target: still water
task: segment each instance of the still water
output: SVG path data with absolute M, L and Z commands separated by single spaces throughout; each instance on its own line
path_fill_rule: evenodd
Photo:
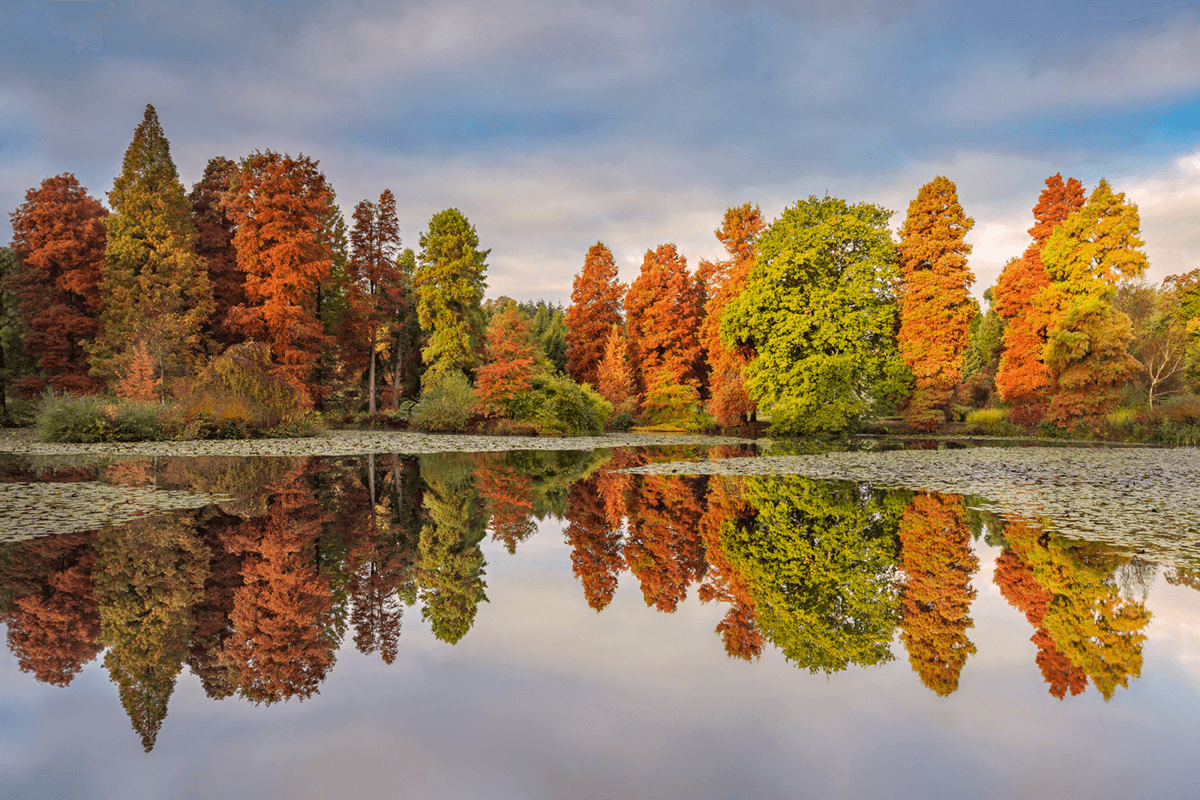
M 895 797 L 1193 797 L 1200 782 L 1200 559 L 1157 564 L 1137 552 L 1063 537 L 1044 520 L 991 513 L 977 498 L 794 477 L 630 475 L 622 469 L 661 460 L 743 453 L 678 449 L 268 459 L 161 459 L 67 464 L 9 458 L 0 465 L 0 505 L 10 530 L 37 530 L 39 515 L 51 513 L 60 533 L 0 543 L 0 611 L 8 648 L 0 658 L 0 798 L 584 798 L 591 800 Z M 136 517 L 127 507 L 148 489 L 163 496 L 199 498 L 188 508 Z M 107 492 L 107 505 L 71 506 L 84 488 Z M 131 521 L 97 524 L 109 512 Z

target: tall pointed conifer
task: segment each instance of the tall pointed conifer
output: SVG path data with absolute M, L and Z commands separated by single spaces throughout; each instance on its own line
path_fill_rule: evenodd
M 128 348 L 140 341 L 149 348 L 157 363 L 159 376 L 196 371 L 202 357 L 202 328 L 214 306 L 205 261 L 196 254 L 197 231 L 191 217 L 191 208 L 171 158 L 169 146 L 153 106 L 147 105 L 144 116 L 125 155 L 122 170 L 108 196 L 114 214 L 107 217 L 108 235 L 101 285 L 103 305 L 102 330 L 91 351 L 93 374 L 108 381 L 120 373 L 129 357 Z
M 644 395 L 650 382 L 661 373 L 668 375 L 672 383 L 685 384 L 699 390 L 702 386 L 702 350 L 699 339 L 699 328 L 703 307 L 703 291 L 693 275 L 688 271 L 685 258 L 679 254 L 674 244 L 666 244 L 646 253 L 639 277 L 631 285 L 625 300 L 629 341 L 638 393 Z
M 900 303 L 899 351 L 913 373 L 914 387 L 905 409 L 906 422 L 917 430 L 932 430 L 945 420 L 945 412 L 962 374 L 963 362 L 969 341 L 970 323 L 978 310 L 969 293 L 975 277 L 966 264 L 971 247 L 963 240 L 975 222 L 966 216 L 958 200 L 955 184 L 942 175 L 923 186 L 909 207 L 907 219 L 900 233 L 899 255 L 903 287 Z
M 420 235 L 421 252 L 415 278 L 418 316 L 424 339 L 422 358 L 426 368 L 424 385 L 436 377 L 455 371 L 473 372 L 481 362 L 485 319 L 481 306 L 485 287 L 486 259 L 491 250 L 478 250 L 479 239 L 474 227 L 458 209 L 450 208 L 436 214 L 431 218 L 427 232 Z
M 377 203 L 364 200 L 355 207 L 354 222 L 350 237 L 353 254 L 348 263 L 349 288 L 347 302 L 350 311 L 345 318 L 357 322 L 351 335 L 356 344 L 355 350 L 366 351 L 368 376 L 368 412 L 374 414 L 376 410 L 376 370 L 380 346 L 389 338 L 394 321 L 405 304 L 406 294 L 402 272 L 396 258 L 400 245 L 400 238 L 394 194 L 385 188 Z
M 574 279 L 570 305 L 565 313 L 567 353 L 567 372 L 576 382 L 599 386 L 599 365 L 604 356 L 606 338 L 612 325 L 621 323 L 622 303 L 627 287 L 617 280 L 618 270 L 610 250 L 602 243 L 598 242 L 588 250 L 583 269 Z

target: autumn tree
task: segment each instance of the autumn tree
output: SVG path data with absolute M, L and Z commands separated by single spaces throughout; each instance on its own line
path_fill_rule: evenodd
M 230 319 L 250 336 L 269 343 L 279 372 L 311 399 L 319 393 L 313 379 L 319 360 L 331 341 L 319 314 L 319 294 L 329 276 L 333 255 L 327 228 L 333 193 L 316 161 L 302 155 L 295 158 L 269 151 L 257 152 L 242 161 L 225 205 L 238 228 L 234 238 L 238 265 L 246 275 L 246 304 L 231 310 Z
M 206 261 L 196 254 L 197 232 L 191 216 L 191 208 L 171 157 L 169 146 L 153 106 L 147 105 L 144 116 L 125 155 L 122 170 L 108 196 L 113 213 L 107 219 L 107 242 L 101 281 L 101 330 L 91 350 L 92 373 L 108 381 L 119 375 L 130 356 L 129 347 L 141 341 L 153 354 L 159 378 L 197 371 L 203 355 L 203 326 L 214 308 Z
M 731 349 L 749 348 L 756 354 L 745 371 L 747 392 L 757 405 L 769 407 L 775 431 L 792 435 L 837 432 L 857 424 L 886 400 L 897 395 L 905 388 L 905 367 L 896 350 L 894 334 L 898 319 L 893 287 L 898 277 L 894 246 L 887 224 L 891 212 L 871 204 L 850 205 L 841 199 L 811 197 L 787 209 L 759 238 L 760 253 L 743 292 L 729 303 L 721 321 L 722 343 Z
M 351 312 L 347 316 L 355 321 L 351 335 L 359 345 L 350 352 L 366 350 L 368 375 L 368 413 L 376 413 L 376 366 L 380 347 L 395 334 L 391 329 L 406 305 L 405 277 L 396 259 L 400 241 L 394 194 L 389 190 L 383 190 L 377 204 L 364 200 L 355 207 L 353 228 L 349 238 L 354 253 L 348 263 L 349 291 L 347 300 Z
M 158 398 L 160 382 L 155 378 L 154 360 L 150 351 L 144 342 L 139 342 L 130 348 L 129 359 L 115 384 L 115 391 L 118 396 L 128 400 L 140 402 L 150 402 Z
M 1046 186 L 1033 210 L 1036 224 L 1028 232 L 1034 239 L 1023 255 L 1010 261 L 1001 272 L 994 290 L 996 311 L 1007 323 L 1003 337 L 1004 345 L 996 377 L 997 388 L 1006 403 L 1022 405 L 1044 402 L 1051 385 L 1050 375 L 1042 359 L 1050 320 L 1049 309 L 1034 301 L 1051 282 L 1040 253 L 1053 230 L 1084 205 L 1084 191 L 1081 183 L 1073 177 L 1063 181 L 1059 172 L 1045 180 Z
M 658 475 L 640 475 L 635 477 L 631 487 L 627 509 L 628 521 L 623 554 L 629 569 L 639 580 L 646 604 L 666 613 L 672 613 L 686 597 L 689 586 L 702 578 L 707 568 L 703 538 L 699 535 L 699 521 L 703 513 L 700 499 L 703 495 L 705 482 L 702 478 Z
M 1139 361 L 1140 368 L 1132 383 L 1151 409 L 1164 397 L 1186 391 L 1185 377 L 1188 365 L 1188 347 L 1190 337 L 1186 322 L 1179 313 L 1181 289 L 1176 282 L 1182 276 L 1169 276 L 1161 288 L 1141 282 L 1125 282 L 1118 286 L 1113 302 L 1115 309 L 1129 317 L 1131 325 L 1130 353 Z
M 585 600 L 598 613 L 610 604 L 617 590 L 620 573 L 626 569 L 623 556 L 622 515 L 612 513 L 605 489 L 611 486 L 612 472 L 602 470 L 571 485 L 564 517 L 567 523 L 563 530 L 564 539 L 570 547 L 573 573 L 581 582 Z
M 481 304 L 485 287 L 486 259 L 491 250 L 478 250 L 479 240 L 474 227 L 459 210 L 452 208 L 434 214 L 427 231 L 420 236 L 421 254 L 414 279 L 418 317 L 423 335 L 422 359 L 426 369 L 423 386 L 453 371 L 473 372 L 480 363 L 484 326 Z
M 905 577 L 901 586 L 901 640 L 907 649 L 911 666 L 927 687 L 940 696 L 947 696 L 957 689 L 962 668 L 970 655 L 976 652 L 975 646 L 967 637 L 966 630 L 974 625 L 968 612 L 976 593 L 969 580 L 979 567 L 979 562 L 972 549 L 962 496 L 918 492 L 904 512 L 899 522 L 900 567 Z
M 699 523 L 709 568 L 699 589 L 699 596 L 702 602 L 720 601 L 728 604 L 726 615 L 717 625 L 715 630 L 722 638 L 727 656 L 748 661 L 755 660 L 761 655 L 766 639 L 758 625 L 756 604 L 745 576 L 730 562 L 722 545 L 723 537 L 733 534 L 737 527 L 751 524 L 756 514 L 754 507 L 743 497 L 744 479 L 732 476 L 715 476 L 710 480 L 705 498 L 705 511 Z M 710 458 L 725 455 L 710 453 Z
M 674 244 L 666 244 L 646 252 L 639 276 L 630 286 L 625 298 L 630 356 L 633 364 L 635 384 L 640 396 L 644 396 L 652 380 L 663 372 L 674 384 L 684 384 L 698 390 L 703 387 L 702 350 L 699 339 L 699 326 L 703 310 L 703 288 L 688 270 L 685 258 L 678 253 Z
M 215 353 L 229 346 L 245 341 L 244 331 L 231 319 L 231 311 L 246 303 L 245 286 L 246 274 L 238 262 L 234 239 L 236 228 L 234 221 L 224 203 L 238 172 L 237 163 L 225 157 L 217 156 L 209 160 L 200 181 L 194 184 L 188 196 L 193 221 L 197 229 L 196 252 L 206 263 L 208 280 L 212 288 L 213 310 L 204 328 L 205 334 L 211 341 Z
M 1118 390 L 1141 370 L 1139 362 L 1127 351 L 1132 335 L 1129 318 L 1112 306 L 1118 280 L 1140 278 L 1148 265 L 1139 236 L 1139 218 L 1136 205 L 1125 202 L 1124 194 L 1114 194 L 1105 180 L 1101 180 L 1082 209 L 1069 216 L 1048 238 L 1041 254 L 1052 283 L 1041 290 L 1035 302 L 1053 310 L 1043 357 L 1053 382 L 1054 392 L 1046 418 L 1062 427 L 1070 427 L 1080 422 L 1093 423 L 1118 401 Z
M 418 395 L 420 386 L 421 352 L 421 330 L 417 315 L 414 285 L 416 266 L 416 257 L 412 248 L 405 248 L 396 261 L 400 281 L 404 288 L 403 301 L 393 325 L 393 337 L 390 344 L 392 352 L 392 380 L 389 400 L 393 408 L 397 408 L 401 397 Z
M 12 290 L 8 279 L 20 273 L 21 263 L 15 252 L 8 247 L 0 247 L 0 426 L 6 426 L 12 423 L 8 403 L 9 397 L 18 382 L 36 372 L 36 360 L 25 352 L 22 344 L 26 331 L 20 311 L 20 299 Z
M 939 176 L 923 186 L 909 207 L 906 220 L 901 230 L 898 250 L 901 275 L 899 352 L 913 374 L 912 393 L 904 406 L 905 421 L 916 430 L 933 430 L 944 421 L 955 388 L 961 380 L 963 360 L 968 344 L 971 321 L 978 310 L 968 291 L 975 279 L 967 264 L 967 255 L 972 251 L 964 238 L 974 225 L 974 220 L 966 216 L 958 200 L 955 184 L 944 176 Z
M 6 287 L 16 294 L 24 327 L 24 351 L 36 360 L 42 376 L 28 376 L 18 386 L 25 394 L 34 394 L 47 384 L 58 391 L 89 393 L 101 388 L 102 382 L 90 374 L 86 345 L 100 332 L 98 317 L 101 307 L 100 275 L 105 253 L 107 210 L 86 192 L 73 175 L 66 173 L 48 179 L 26 193 L 24 203 L 9 215 L 13 230 L 12 249 L 20 266 L 6 280 Z
M 479 369 L 476 379 L 476 390 L 483 413 L 493 415 L 504 415 L 519 393 L 526 391 L 531 387 L 530 379 L 534 372 L 535 354 L 531 328 L 513 302 L 509 301 L 493 318 L 488 328 L 486 351 L 486 363 Z
M 760 209 L 748 203 L 727 209 L 722 227 L 714 233 L 725 247 L 729 258 L 718 262 L 700 261 L 698 277 L 704 284 L 708 298 L 700 334 L 707 360 L 710 397 L 709 408 L 720 425 L 727 426 L 737 424 L 756 409 L 745 388 L 745 370 L 751 355 L 746 349 L 727 348 L 720 339 L 720 321 L 729 302 L 742 293 L 758 253 L 757 240 L 765 225 Z
M 599 387 L 599 365 L 605 354 L 605 341 L 611 326 L 621 324 L 622 300 L 628 288 L 618 280 L 618 270 L 611 252 L 603 243 L 598 242 L 588 250 L 582 272 L 574 277 L 571 300 L 566 312 L 567 373 L 577 382 Z
M 533 486 L 530 476 L 505 464 L 493 454 L 480 454 L 485 462 L 475 470 L 476 481 L 493 540 L 501 542 L 510 554 L 515 554 L 517 545 L 534 534 L 538 528 L 533 519 L 534 510 Z
M 634 375 L 628 359 L 628 343 L 623 331 L 619 325 L 613 324 L 606 337 L 603 356 L 597 367 L 597 389 L 602 396 L 612 404 L 614 414 L 631 413 L 636 407 Z

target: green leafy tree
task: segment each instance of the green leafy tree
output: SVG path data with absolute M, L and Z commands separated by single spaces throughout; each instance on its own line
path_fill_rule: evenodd
M 415 278 L 418 317 L 424 338 L 422 357 L 426 370 L 422 385 L 448 372 L 456 370 L 472 372 L 479 366 L 484 334 L 484 316 L 481 306 L 485 286 L 486 258 L 490 250 L 478 250 L 479 241 L 475 229 L 458 209 L 450 208 L 436 214 L 431 218 L 428 231 L 420 235 L 421 252 Z
M 203 328 L 215 305 L 206 262 L 196 252 L 198 233 L 192 218 L 192 209 L 171 158 L 169 146 L 153 106 L 147 105 L 142 123 L 138 125 L 108 200 L 114 212 L 106 218 L 108 234 L 101 280 L 102 328 L 91 350 L 92 373 L 108 381 L 118 376 L 128 359 L 130 346 L 140 342 L 149 348 L 157 364 L 159 378 L 192 372 L 199 368 L 203 354 Z
M 1092 424 L 1118 401 L 1118 390 L 1140 372 L 1140 364 L 1128 351 L 1132 336 L 1129 318 L 1112 306 L 1118 281 L 1142 277 L 1148 263 L 1139 236 L 1139 217 L 1136 205 L 1125 202 L 1124 194 L 1114 194 L 1106 181 L 1102 180 L 1081 210 L 1070 215 L 1048 238 L 1040 256 L 1052 281 L 1037 297 L 1042 307 L 1055 309 L 1042 357 L 1053 379 L 1054 393 L 1046 418 L 1062 427 L 1072 427 L 1081 422 Z
M 899 617 L 900 597 L 896 585 L 895 539 L 905 499 L 897 493 L 876 491 L 853 483 L 834 483 L 798 478 L 747 478 L 743 496 L 758 513 L 739 518 L 722 532 L 721 545 L 728 561 L 745 582 L 757 613 L 759 628 L 797 667 L 827 674 L 843 670 L 852 664 L 868 667 L 892 660 L 890 646 Z
M 744 292 L 728 304 L 721 323 L 721 339 L 727 348 L 750 347 L 757 355 L 746 368 L 746 388 L 755 403 L 769 408 L 775 430 L 785 434 L 816 434 L 845 431 L 876 410 L 879 403 L 904 391 L 907 372 L 894 344 L 898 315 L 893 288 L 899 276 L 894 246 L 887 225 L 891 212 L 872 204 L 850 205 L 838 198 L 810 198 L 792 205 L 759 238 L 759 257 L 749 275 Z

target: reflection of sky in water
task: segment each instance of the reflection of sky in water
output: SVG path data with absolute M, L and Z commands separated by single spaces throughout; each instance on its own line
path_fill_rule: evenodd
M 407 613 L 395 664 L 358 654 L 348 637 L 319 697 L 258 708 L 240 700 L 212 701 L 187 671 L 181 676 L 154 753 L 144 754 L 98 658 L 66 690 L 45 686 L 18 671 L 11 653 L 0 655 L 0 713 L 4 717 L 0 781 L 14 797 L 121 798 L 263 797 L 544 798 L 673 798 L 703 800 L 793 797 L 1179 797 L 1191 795 L 1200 773 L 1192 753 L 1200 693 L 1200 593 L 1157 580 L 1147 602 L 1152 613 L 1141 676 L 1105 704 L 1093 688 L 1060 702 L 1049 695 L 1035 662 L 1030 625 L 1002 597 L 990 577 L 998 550 L 981 544 L 970 636 L 979 649 L 963 669 L 958 692 L 941 699 L 923 687 L 897 641 L 894 661 L 882 667 L 813 676 L 790 665 L 770 646 L 755 665 L 726 658 L 714 628 L 725 607 L 689 599 L 671 616 L 646 608 L 635 579 L 626 571 L 612 605 L 598 615 L 585 604 L 557 523 L 548 522 L 513 555 L 486 541 L 488 596 L 469 635 L 453 648 L 434 639 L 414 608 Z

